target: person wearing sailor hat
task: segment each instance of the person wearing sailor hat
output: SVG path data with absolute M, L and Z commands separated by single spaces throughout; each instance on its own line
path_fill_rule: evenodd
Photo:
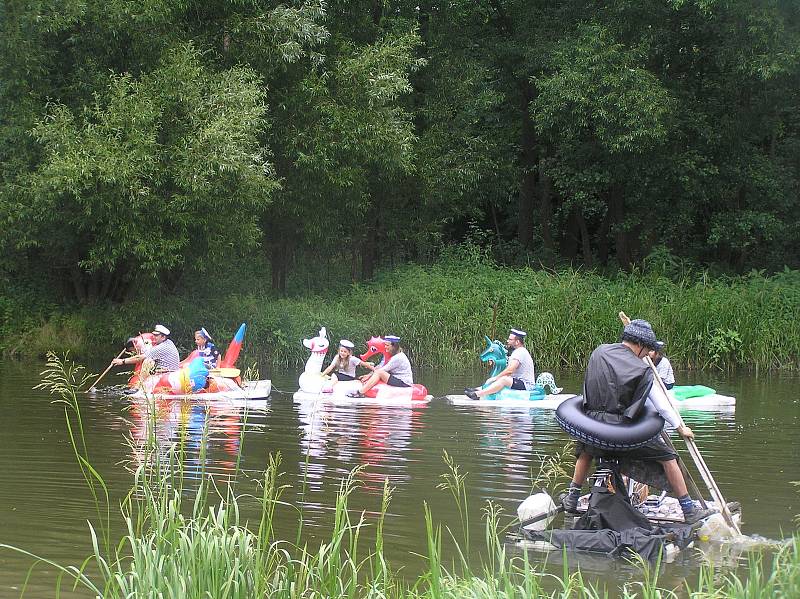
M 197 356 L 202 358 L 207 369 L 211 370 L 217 367 L 220 356 L 220 352 L 214 343 L 212 337 L 204 327 L 194 332 L 194 338 L 197 348 Z
M 179 369 L 180 365 L 180 360 L 177 348 L 170 338 L 169 340 L 170 330 L 162 324 L 156 324 L 152 331 L 152 346 L 143 353 L 127 357 L 122 359 L 116 358 L 111 363 L 115 365 L 134 365 L 142 362 L 146 359 L 151 359 L 154 363 L 154 372 L 171 372 Z
M 340 340 L 337 354 L 333 359 L 330 364 L 322 373 L 323 376 L 330 375 L 331 379 L 331 385 L 324 388 L 322 392 L 330 392 L 335 384 L 340 381 L 352 381 L 356 379 L 356 368 L 359 366 L 372 367 L 371 363 L 362 361 L 361 359 L 353 355 L 354 343 L 346 339 Z
M 411 387 L 413 383 L 413 374 L 410 361 L 400 345 L 401 338 L 395 335 L 384 335 L 385 348 L 390 357 L 388 361 L 375 367 L 373 373 L 362 384 L 361 390 L 348 394 L 353 397 L 362 397 L 370 389 L 380 382 L 397 387 Z
M 673 388 L 675 383 L 675 378 L 673 369 L 669 360 L 663 353 L 665 345 L 666 345 L 664 341 L 656 341 L 656 348 L 649 350 L 649 355 L 655 366 L 658 374 L 665 386 L 665 388 L 669 390 Z
M 535 385 L 535 370 L 532 357 L 525 345 L 526 332 L 520 329 L 512 328 L 509 333 L 506 345 L 507 349 L 510 353 L 506 368 L 497 375 L 486 380 L 483 387 L 476 389 L 465 389 L 465 393 L 470 399 L 478 400 L 485 396 L 497 393 L 504 388 L 523 390 L 531 390 Z

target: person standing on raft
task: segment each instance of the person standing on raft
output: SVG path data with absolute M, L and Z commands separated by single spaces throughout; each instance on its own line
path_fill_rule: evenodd
M 535 385 L 535 370 L 532 357 L 524 344 L 527 333 L 521 330 L 512 328 L 507 339 L 506 349 L 511 352 L 506 368 L 497 375 L 486 380 L 483 388 L 465 388 L 465 393 L 470 399 L 478 400 L 487 395 L 495 394 L 506 387 L 517 390 L 531 390 Z
M 653 373 L 643 360 L 648 351 L 656 348 L 657 340 L 650 324 L 646 320 L 636 319 L 625 325 L 620 343 L 599 345 L 591 354 L 585 374 L 583 389 L 583 408 L 587 416 L 602 422 L 621 423 L 626 419 L 635 420 L 646 402 L 650 402 L 663 418 L 673 426 L 683 437 L 691 439 L 695 436 L 688 426 L 679 426 L 681 420 L 661 393 L 651 393 Z M 596 457 L 660 463 L 670 487 L 678 497 L 686 523 L 694 523 L 712 514 L 717 510 L 699 508 L 691 499 L 677 460 L 677 453 L 659 436 L 640 448 L 611 452 L 577 441 L 575 453 L 577 458 L 573 477 L 567 493 L 561 501 L 566 512 L 576 513 L 582 486 L 588 475 L 592 459 Z
M 155 373 L 171 372 L 180 369 L 180 359 L 178 351 L 173 341 L 169 339 L 170 331 L 164 325 L 158 324 L 153 328 L 152 334 L 153 336 L 152 347 L 143 353 L 131 356 L 122 359 L 116 358 L 111 363 L 115 365 L 134 365 L 149 359 L 153 361 Z
M 665 346 L 665 342 L 661 341 L 656 341 L 656 349 L 650 350 L 649 355 L 655 366 L 658 374 L 664 384 L 665 388 L 669 390 L 673 388 L 675 383 L 675 379 L 673 369 L 669 360 L 663 354 L 663 350 Z
M 363 382 L 360 390 L 349 394 L 348 397 L 363 397 L 365 393 L 380 382 L 395 387 L 413 387 L 413 375 L 410 361 L 400 345 L 401 339 L 394 335 L 387 335 L 383 337 L 385 344 L 385 348 L 390 357 L 386 363 L 376 367 L 371 375 Z

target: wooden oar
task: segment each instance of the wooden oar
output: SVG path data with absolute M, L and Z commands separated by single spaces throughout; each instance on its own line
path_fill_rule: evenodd
M 218 376 L 224 378 L 235 378 L 241 375 L 240 369 L 236 368 L 228 367 L 222 367 L 220 368 L 211 369 L 208 373 L 214 376 Z
M 717 484 L 716 483 L 710 470 L 701 455 L 694 439 L 684 438 L 690 454 L 717 506 L 726 522 L 737 534 L 741 534 L 741 530 L 735 522 Z M 661 379 L 653 362 L 648 355 L 644 359 L 645 363 L 650 367 L 654 375 L 656 386 L 663 394 L 678 417 L 679 421 L 679 426 L 685 426 L 677 407 L 668 393 Z M 620 312 L 619 317 L 625 325 L 631 320 L 626 316 L 624 312 Z
M 95 387 L 100 381 L 110 370 L 114 365 L 112 361 L 102 374 L 98 377 L 91 387 L 84 392 L 86 393 L 94 392 L 96 391 Z M 123 349 L 118 355 L 115 359 L 119 359 L 125 352 L 127 348 L 123 348 Z

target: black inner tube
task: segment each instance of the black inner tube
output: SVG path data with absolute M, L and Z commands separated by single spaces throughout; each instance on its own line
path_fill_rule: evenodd
M 642 447 L 659 435 L 664 427 L 664 420 L 654 408 L 646 404 L 637 420 L 619 423 L 610 423 L 597 420 L 587 415 L 583 410 L 583 396 L 576 396 L 561 402 L 556 411 L 556 419 L 561 428 L 571 436 L 582 442 L 602 449 L 613 450 L 628 450 Z

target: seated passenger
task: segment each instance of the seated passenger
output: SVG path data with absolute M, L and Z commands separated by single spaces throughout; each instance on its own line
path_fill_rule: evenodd
M 180 365 L 180 360 L 177 348 L 169 337 L 171 331 L 162 325 L 157 323 L 152 332 L 153 338 L 152 347 L 144 353 L 131 356 L 121 359 L 117 358 L 112 361 L 113 365 L 136 364 L 142 362 L 146 359 L 152 360 L 154 365 L 153 372 L 156 373 L 171 372 L 179 369 Z
M 350 341 L 346 339 L 341 339 L 339 345 L 337 354 L 333 359 L 330 364 L 322 373 L 323 377 L 330 374 L 331 378 L 331 387 L 340 381 L 352 381 L 356 379 L 356 367 L 360 366 L 364 366 L 372 370 L 375 368 L 371 363 L 363 361 L 359 358 L 353 355 L 354 344 Z
M 477 389 L 465 389 L 465 393 L 470 399 L 478 400 L 487 395 L 494 394 L 507 387 L 512 389 L 525 390 L 532 390 L 535 386 L 535 371 L 532 357 L 524 344 L 527 333 L 517 329 L 511 329 L 507 341 L 507 349 L 511 352 L 506 368 L 497 375 L 486 380 L 485 387 Z
M 217 367 L 220 357 L 220 353 L 213 342 L 213 339 L 205 328 L 202 327 L 194 333 L 194 337 L 197 348 L 198 356 L 202 358 L 207 369 L 211 370 Z
M 411 387 L 413 383 L 413 375 L 410 362 L 400 345 L 400 338 L 394 335 L 388 335 L 384 337 L 386 351 L 391 356 L 387 362 L 374 368 L 374 371 L 362 385 L 360 391 L 347 394 L 352 397 L 363 397 L 365 393 L 380 382 L 396 387 Z

